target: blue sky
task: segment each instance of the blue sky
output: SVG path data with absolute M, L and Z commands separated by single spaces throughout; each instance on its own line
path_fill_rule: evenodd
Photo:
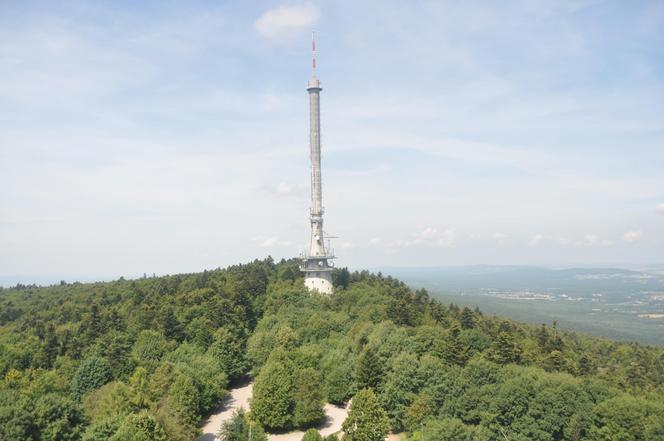
M 340 237 L 333 242 L 340 264 L 357 268 L 396 265 L 529 264 L 630 264 L 664 261 L 664 39 L 664 2 L 610 1 L 409 2 L 344 0 L 324 2 L 237 1 L 145 2 L 0 2 L 0 275 L 126 275 L 196 271 L 270 255 L 280 258 L 297 255 L 308 239 L 308 103 L 305 88 L 310 72 L 310 31 L 317 30 L 322 98 L 324 201 L 327 233 Z

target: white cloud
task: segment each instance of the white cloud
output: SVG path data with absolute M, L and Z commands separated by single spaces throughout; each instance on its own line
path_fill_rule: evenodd
M 634 230 L 626 232 L 623 236 L 623 239 L 625 242 L 632 243 L 636 242 L 642 238 L 642 232 L 640 231 L 632 231 Z
M 292 242 L 282 240 L 276 236 L 268 237 L 261 236 L 257 236 L 252 238 L 252 242 L 257 242 L 260 246 L 264 248 L 285 247 L 290 246 Z
M 308 3 L 298 5 L 282 6 L 269 10 L 256 20 L 255 25 L 257 32 L 266 38 L 277 40 L 293 37 L 303 31 L 307 30 L 311 30 L 318 21 L 320 17 L 320 11 L 315 5 Z
M 594 246 L 598 245 L 603 246 L 609 246 L 613 245 L 614 241 L 609 239 L 604 239 L 600 238 L 597 234 L 587 234 L 580 240 L 575 242 L 575 245 L 580 246 Z
M 664 203 L 658 203 L 655 208 L 656 212 L 660 213 L 664 213 Z
M 545 239 L 545 236 L 543 234 L 539 233 L 533 236 L 529 242 L 529 246 L 536 246 L 540 243 Z
M 581 240 L 576 242 L 577 245 L 586 246 L 591 246 L 597 244 L 599 241 L 599 237 L 595 234 L 586 234 Z
M 305 197 L 305 191 L 303 187 L 289 182 L 282 181 L 275 184 L 267 184 L 260 187 L 260 189 L 274 196 L 283 197 Z
M 496 241 L 501 244 L 504 243 L 504 242 L 507 237 L 507 235 L 503 233 L 497 232 L 495 233 L 493 233 L 491 237 Z
M 571 240 L 569 238 L 565 237 L 559 237 L 556 241 L 558 245 L 565 246 L 570 244 L 571 242 Z
M 453 245 L 456 239 L 456 230 L 453 228 L 449 228 L 442 232 L 440 236 L 437 239 L 437 243 L 439 246 L 446 247 Z
M 432 227 L 427 227 L 426 229 L 421 232 L 418 239 L 420 240 L 429 239 L 435 237 L 437 234 L 437 229 Z
M 433 227 L 428 227 L 410 239 L 402 239 L 396 240 L 388 244 L 387 248 L 392 250 L 412 247 L 415 246 L 431 246 L 448 247 L 454 244 L 457 236 L 456 229 L 454 228 L 448 228 L 439 233 L 437 229 Z

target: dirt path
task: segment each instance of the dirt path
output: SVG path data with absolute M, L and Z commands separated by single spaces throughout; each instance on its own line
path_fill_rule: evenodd
M 348 413 L 347 409 L 330 404 L 326 404 L 324 407 L 326 418 L 325 422 L 317 428 L 323 437 L 324 436 L 340 431 L 343 422 L 346 418 Z M 304 435 L 304 431 L 295 431 L 282 434 L 269 434 L 269 441 L 300 441 Z
M 203 434 L 197 441 L 213 441 L 217 440 L 216 434 L 219 432 L 223 422 L 231 418 L 234 411 L 242 406 L 245 410 L 249 410 L 249 399 L 251 396 L 253 383 L 247 383 L 234 388 L 229 391 L 229 395 L 220 406 L 216 408 L 213 412 L 203 423 L 202 429 Z
M 223 422 L 231 418 L 234 411 L 240 407 L 249 410 L 249 401 L 252 391 L 252 383 L 247 383 L 234 388 L 229 391 L 229 395 L 224 401 L 203 423 L 202 427 L 203 435 L 196 441 L 215 441 L 219 439 L 216 436 L 221 427 Z M 347 409 L 329 404 L 325 404 L 324 408 L 326 417 L 325 423 L 318 427 L 319 432 L 324 436 L 337 432 L 341 430 L 341 426 L 348 413 Z M 269 434 L 269 441 L 300 441 L 305 432 L 299 431 L 294 431 L 289 433 L 277 434 Z

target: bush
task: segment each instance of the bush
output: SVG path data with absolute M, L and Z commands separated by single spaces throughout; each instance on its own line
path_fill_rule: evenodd
M 112 380 L 112 373 L 110 365 L 106 360 L 100 357 L 94 356 L 84 360 L 79 367 L 75 375 L 72 386 L 72 391 L 75 398 L 80 399 L 86 393 L 102 386 Z
M 230 420 L 224 422 L 217 436 L 223 441 L 249 441 L 250 436 L 251 434 L 251 441 L 267 441 L 267 436 L 260 424 L 249 421 L 243 409 L 241 408 L 235 412 Z
M 323 438 L 317 430 L 313 428 L 307 430 L 303 436 L 301 441 L 323 441 Z

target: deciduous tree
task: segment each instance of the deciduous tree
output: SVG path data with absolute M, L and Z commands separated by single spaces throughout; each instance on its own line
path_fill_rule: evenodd
M 343 439 L 347 441 L 383 441 L 389 430 L 389 422 L 387 414 L 380 406 L 374 392 L 370 389 L 363 389 L 356 394 L 352 400 L 348 416 L 342 425 L 342 429 L 344 433 Z

